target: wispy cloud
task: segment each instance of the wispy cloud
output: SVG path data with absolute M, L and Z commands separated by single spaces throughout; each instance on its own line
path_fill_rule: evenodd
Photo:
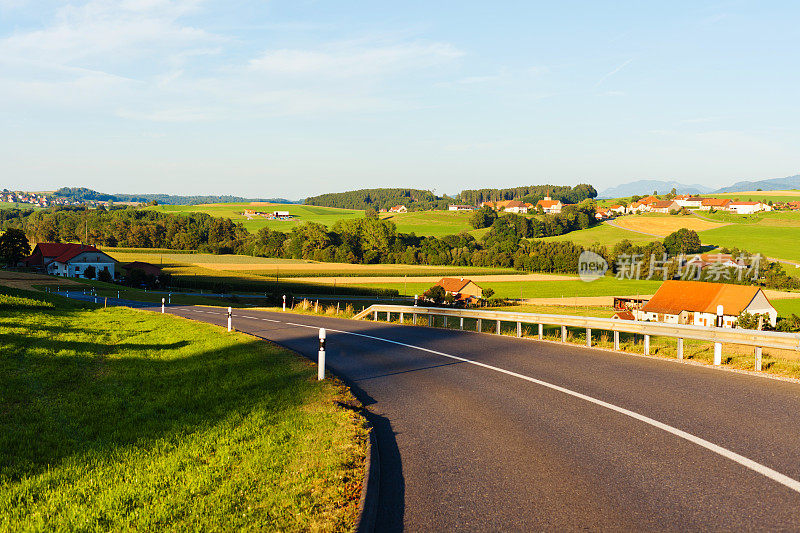
M 603 76 L 596 82 L 594 86 L 595 88 L 599 86 L 607 80 L 618 73 L 622 70 L 634 60 L 634 58 L 630 58 L 607 73 Z

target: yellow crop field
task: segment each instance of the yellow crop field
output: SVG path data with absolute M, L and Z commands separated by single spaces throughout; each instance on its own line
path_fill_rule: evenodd
M 692 216 L 682 216 L 664 215 L 660 216 L 650 215 L 632 215 L 615 219 L 614 222 L 617 226 L 630 230 L 662 236 L 666 236 L 681 228 L 685 228 L 699 232 L 719 228 L 727 225 L 723 223 L 712 222 Z

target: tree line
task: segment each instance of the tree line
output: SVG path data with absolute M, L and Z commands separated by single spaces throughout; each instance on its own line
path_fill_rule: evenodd
M 555 200 L 559 200 L 563 203 L 575 204 L 587 199 L 594 199 L 598 194 L 594 187 L 588 184 L 581 184 L 574 186 L 534 185 L 501 189 L 491 188 L 472 190 L 464 190 L 457 196 L 457 200 L 463 203 L 476 206 L 489 201 L 493 202 L 507 200 L 520 199 L 526 202 L 534 204 L 548 195 Z

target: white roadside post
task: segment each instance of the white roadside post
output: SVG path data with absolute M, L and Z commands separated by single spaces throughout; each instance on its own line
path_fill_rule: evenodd
M 562 325 L 561 328 L 561 341 L 563 342 L 567 342 L 567 329 L 566 327 Z
M 761 371 L 762 369 L 762 347 L 756 347 L 755 350 L 755 358 L 754 367 L 755 371 Z
M 165 308 L 165 298 L 162 297 L 162 301 L 161 312 L 163 315 Z
M 592 332 L 591 328 L 586 328 L 586 346 L 588 347 L 592 347 Z
M 319 328 L 319 341 L 318 364 L 318 380 L 324 380 L 325 372 L 325 356 L 326 332 L 325 328 Z
M 499 335 L 501 334 L 501 322 L 502 321 L 498 320 L 496 322 L 496 334 Z
M 286 310 L 286 295 L 283 295 L 283 312 L 287 311 Z
M 232 308 L 228 306 L 227 315 L 227 331 L 230 332 L 232 328 Z
M 650 335 L 644 335 L 644 354 L 649 356 L 650 352 Z
M 120 292 L 118 289 L 117 294 L 117 299 L 120 299 Z
M 619 331 L 615 331 L 613 332 L 614 342 L 614 351 L 619 351 L 620 347 L 620 338 Z
M 169 293 L 168 296 L 168 303 L 171 304 L 171 293 Z
M 414 297 L 414 307 L 417 307 L 418 305 L 418 295 L 415 294 Z
M 678 338 L 677 343 L 677 357 L 678 361 L 683 359 L 684 351 L 684 339 L 682 338 Z
M 459 326 L 460 330 L 463 330 L 464 328 L 464 317 L 462 316 L 460 317 Z
M 540 323 L 538 325 L 538 340 L 543 340 L 543 325 L 544 324 Z
M 522 337 L 522 323 L 518 321 L 516 325 L 516 333 L 517 337 Z
M 714 342 L 714 358 L 713 362 L 714 366 L 721 366 L 722 346 L 720 342 Z M 716 326 L 719 328 L 723 326 L 723 322 L 724 310 L 722 305 L 718 305 L 717 308 Z

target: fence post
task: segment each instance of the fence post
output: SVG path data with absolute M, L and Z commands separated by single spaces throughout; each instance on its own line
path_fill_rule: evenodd
M 650 352 L 650 335 L 644 335 L 644 354 L 649 356 Z
M 501 322 L 502 321 L 498 320 L 496 322 L 496 334 L 500 335 L 501 331 Z
M 417 313 L 412 313 L 412 321 L 413 325 L 417 325 Z
M 463 315 L 462 317 L 460 317 L 459 327 L 462 331 L 464 328 L 464 320 Z
M 587 347 L 591 347 L 592 345 L 591 330 L 592 331 L 590 328 L 586 328 L 586 345 Z
M 682 338 L 678 338 L 677 341 L 677 358 L 678 360 L 682 360 L 684 355 L 684 339 Z
M 228 312 L 227 310 L 228 316 L 227 329 L 229 333 L 230 332 L 232 328 L 232 308 L 230 307 L 228 307 Z
M 287 311 L 286 310 L 286 296 L 284 293 L 283 298 L 283 312 Z
M 543 324 L 539 323 L 541 324 L 538 324 L 538 338 L 539 340 L 543 340 Z
M 319 333 L 319 341 L 318 364 L 318 380 L 324 380 L 325 374 L 325 363 L 326 341 L 326 332 L 325 328 L 320 328 Z
M 762 369 L 762 347 L 756 347 L 755 350 L 755 358 L 754 367 L 755 371 L 761 371 Z
M 476 329 L 477 332 L 482 332 L 482 319 L 478 318 L 477 320 Z
M 561 326 L 561 336 L 562 342 L 566 342 L 567 340 L 567 330 L 566 326 Z
M 387 322 L 391 322 L 390 317 L 390 311 L 387 311 L 386 315 L 387 317 Z
M 613 334 L 614 340 L 613 338 L 614 346 L 614 351 L 619 351 L 620 347 L 620 340 L 619 331 L 614 331 Z
M 517 324 L 517 337 L 522 337 L 522 323 L 518 321 Z
M 165 309 L 165 298 L 162 297 L 161 313 L 163 314 Z
M 374 321 L 378 322 L 378 311 L 376 311 L 378 310 L 374 311 Z
M 404 324 L 404 314 L 401 310 L 399 317 L 401 325 L 402 324 Z

